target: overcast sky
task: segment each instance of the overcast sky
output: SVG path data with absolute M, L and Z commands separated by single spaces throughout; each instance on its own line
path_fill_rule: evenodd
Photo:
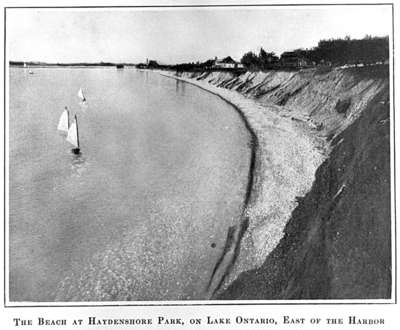
M 374 6 L 263 7 L 243 8 L 225 8 L 115 9 L 100 10 L 74 9 L 41 10 L 29 9 L 8 9 L 6 18 L 8 54 L 10 60 L 29 60 L 53 62 L 87 62 L 106 61 L 139 63 L 151 58 L 163 63 L 170 63 L 205 60 L 215 56 L 222 57 L 230 55 L 238 61 L 245 52 L 250 50 L 258 52 L 260 47 L 279 54 L 283 51 L 316 46 L 319 40 L 325 38 L 350 36 L 354 38 L 361 38 L 368 34 L 375 36 L 382 36 L 391 34 L 391 6 Z

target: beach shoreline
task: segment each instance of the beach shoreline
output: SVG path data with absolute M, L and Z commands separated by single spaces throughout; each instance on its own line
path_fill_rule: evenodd
M 298 196 L 302 196 L 311 188 L 316 170 L 326 157 L 326 153 L 321 145 L 321 141 L 313 133 L 313 128 L 307 125 L 302 125 L 288 117 L 282 116 L 272 109 L 259 104 L 255 101 L 237 92 L 215 86 L 206 82 L 178 76 L 173 72 L 155 71 L 163 76 L 179 80 L 196 86 L 221 98 L 233 106 L 239 114 L 253 138 L 252 149 L 252 157 L 244 211 L 241 223 L 235 229 L 225 250 L 225 255 L 221 256 L 221 262 L 216 268 L 214 277 L 209 281 L 212 282 L 210 296 L 217 294 L 226 288 L 242 272 L 260 266 L 266 257 L 275 247 L 283 236 L 285 226 L 297 204 L 296 200 Z M 271 139 L 278 144 L 280 148 L 275 148 L 275 143 L 271 143 Z M 279 168 L 272 168 L 271 163 L 275 164 Z M 293 148 L 292 141 L 298 141 Z M 293 163 L 287 166 L 292 161 Z

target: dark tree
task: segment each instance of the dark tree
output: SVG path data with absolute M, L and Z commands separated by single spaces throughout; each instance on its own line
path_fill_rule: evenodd
M 306 60 L 310 63 L 321 64 L 341 65 L 348 64 L 373 64 L 379 62 L 385 62 L 389 57 L 389 37 L 374 37 L 367 35 L 362 39 L 351 39 L 349 35 L 344 38 L 320 40 L 317 46 L 311 49 L 298 49 L 293 51 L 298 57 Z M 256 70 L 273 68 L 278 66 L 278 57 L 273 53 L 268 53 L 262 47 L 258 55 L 252 52 L 248 52 L 242 56 L 241 62 L 247 69 Z
M 260 66 L 259 58 L 258 57 L 255 53 L 251 52 L 247 52 L 249 53 L 244 54 L 242 58 L 241 57 L 241 62 L 246 68 L 253 69 L 258 69 Z

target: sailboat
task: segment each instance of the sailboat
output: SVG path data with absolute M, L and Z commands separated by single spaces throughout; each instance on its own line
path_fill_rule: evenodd
M 26 72 L 27 67 L 28 69 L 26 62 L 23 63 L 24 72 Z M 29 74 L 33 74 L 34 73 L 30 68 L 28 71 Z
M 67 107 L 66 106 L 59 120 L 59 122 L 57 128 L 57 129 L 61 131 L 68 132 L 69 128 L 69 112 Z
M 83 93 L 82 88 L 80 88 L 78 92 L 78 97 L 80 98 L 82 102 L 86 102 L 86 99 Z
M 78 125 L 77 117 L 75 114 L 74 119 L 70 126 L 68 130 L 68 133 L 66 139 L 68 142 L 72 144 L 75 148 L 71 149 L 74 154 L 80 154 L 79 136 Z

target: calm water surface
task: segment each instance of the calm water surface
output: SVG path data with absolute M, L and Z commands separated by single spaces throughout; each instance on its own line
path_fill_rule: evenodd
M 249 135 L 235 110 L 222 100 L 196 87 L 148 72 L 142 72 L 131 69 L 120 70 L 99 68 L 39 68 L 31 76 L 21 68 L 10 68 L 9 163 L 10 301 L 158 300 L 203 299 L 212 270 L 223 249 L 228 227 L 239 222 L 244 198 L 250 159 Z M 64 135 L 55 129 L 65 105 L 78 116 L 82 155 L 73 155 Z M 77 95 L 80 86 L 86 93 L 88 108 L 80 107 Z

